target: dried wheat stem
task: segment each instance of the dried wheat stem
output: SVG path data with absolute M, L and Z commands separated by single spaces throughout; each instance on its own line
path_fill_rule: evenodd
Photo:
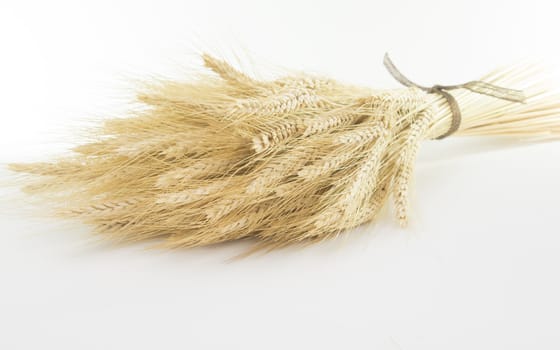
M 309 89 L 319 91 L 326 91 L 330 90 L 336 86 L 336 82 L 332 80 L 328 79 L 311 77 L 304 76 L 302 77 L 296 77 L 298 78 L 290 77 L 282 78 L 275 81 L 276 85 L 285 86 L 299 88 Z
M 441 135 L 449 127 L 451 116 L 447 103 L 440 97 L 412 88 L 385 91 L 349 86 L 325 79 L 301 75 L 260 82 L 237 70 L 225 62 L 204 54 L 204 64 L 221 78 L 209 74 L 191 82 L 158 81 L 147 85 L 137 101 L 145 104 L 130 118 L 113 119 L 107 122 L 89 138 L 93 142 L 76 148 L 72 157 L 55 162 L 12 166 L 15 171 L 41 175 L 33 190 L 53 202 L 53 208 L 69 209 L 65 216 L 78 217 L 109 238 L 124 241 L 164 238 L 163 247 L 193 247 L 248 237 L 260 240 L 261 247 L 278 248 L 292 243 L 313 242 L 336 236 L 342 231 L 374 219 L 392 194 L 397 218 L 403 226 L 407 221 L 410 183 L 418 146 L 423 139 Z M 490 74 L 487 81 L 498 85 L 527 88 L 528 102 L 524 105 L 483 98 L 468 91 L 454 90 L 453 94 L 459 103 L 463 117 L 461 127 L 455 135 L 533 136 L 541 140 L 560 137 L 558 95 L 549 93 L 533 70 L 520 66 Z
M 344 208 L 338 207 L 322 212 L 314 218 L 314 227 L 319 230 L 323 230 L 340 231 L 354 227 L 369 221 L 373 220 L 383 207 L 385 203 L 389 193 L 390 178 L 386 178 L 378 183 L 377 188 L 373 193 L 369 200 L 360 207 L 355 214 L 351 223 L 344 219 L 346 214 Z
M 278 145 L 292 137 L 296 136 L 300 132 L 302 128 L 302 121 L 298 119 L 292 120 L 282 121 L 273 126 L 270 131 L 263 132 L 254 137 L 253 138 L 253 145 L 252 147 L 255 152 L 260 153 L 270 149 Z
M 184 157 L 189 154 L 202 154 L 209 151 L 200 148 L 194 140 L 178 140 L 173 143 L 159 152 L 165 160 L 170 160 L 179 159 Z
M 321 160 L 305 166 L 297 173 L 299 177 L 304 179 L 308 181 L 313 180 L 318 178 L 329 174 L 335 171 L 340 169 L 346 163 L 353 159 L 357 159 L 357 155 L 352 152 L 348 151 L 340 153 L 337 152 L 332 155 L 326 156 Z
M 340 110 L 333 110 L 319 115 L 313 118 L 308 119 L 304 122 L 305 128 L 303 135 L 305 137 L 316 134 L 325 132 L 329 130 L 354 123 L 359 116 L 356 112 L 354 108 L 344 108 Z
M 227 171 L 233 163 L 230 159 L 210 159 L 196 162 L 189 166 L 184 168 L 173 169 L 166 172 L 159 176 L 156 182 L 156 186 L 163 189 L 183 184 L 187 182 L 188 180 L 201 178 L 213 175 L 220 175 Z
M 266 208 L 262 206 L 257 206 L 243 216 L 232 220 L 230 217 L 227 223 L 221 223 L 221 225 L 208 228 L 186 236 L 168 239 L 169 240 L 162 245 L 169 248 L 188 247 L 192 247 L 200 245 L 220 243 L 226 241 L 240 239 L 249 236 L 252 232 L 252 228 L 257 226 L 260 221 L 266 216 L 267 212 Z
M 320 105 L 320 98 L 314 93 L 308 89 L 296 88 L 292 88 L 263 98 L 249 98 L 241 100 L 226 109 L 227 116 L 230 118 L 238 116 L 253 116 L 257 115 L 261 117 L 290 113 L 305 107 L 314 107 Z
M 116 151 L 116 154 L 133 158 L 143 155 L 152 153 L 156 154 L 161 152 L 162 150 L 175 144 L 176 140 L 183 135 L 174 135 L 171 137 L 168 135 L 156 135 L 154 136 L 133 141 L 132 140 L 128 140 L 118 147 Z M 187 138 L 193 135 L 184 134 L 184 137 Z
M 120 232 L 120 230 L 126 227 L 126 226 L 131 222 L 122 220 L 118 220 L 107 223 L 98 224 L 97 229 L 100 233 L 111 234 L 116 238 Z
M 341 132 L 333 135 L 336 143 L 346 145 L 361 145 L 374 140 L 381 135 L 382 135 L 385 130 L 385 128 L 381 122 L 376 122 L 374 123 L 365 123 L 357 126 L 346 131 Z
M 278 184 L 289 175 L 296 174 L 299 168 L 306 162 L 309 155 L 305 152 L 307 148 L 305 145 L 300 145 L 280 155 L 275 157 L 269 162 L 262 166 L 257 177 L 250 182 L 245 190 L 245 193 L 254 195 L 270 193 Z
M 211 221 L 215 221 L 220 219 L 234 210 L 238 208 L 247 203 L 247 201 L 240 198 L 236 199 L 227 198 L 218 201 L 218 202 L 213 204 L 209 207 L 204 210 L 206 218 Z
M 383 157 L 390 140 L 390 131 L 384 130 L 382 134 L 359 166 L 352 180 L 342 198 L 340 202 L 345 206 L 344 210 L 350 221 L 354 220 L 353 216 L 362 203 L 374 193 L 377 183 L 377 175 L 380 170 Z
M 393 186 L 393 197 L 397 220 L 402 227 L 406 226 L 408 219 L 409 193 L 409 189 L 415 161 L 418 148 L 420 143 L 424 137 L 433 119 L 433 110 L 426 110 L 420 114 L 418 118 L 411 126 L 403 149 L 400 154 L 397 164 L 397 170 Z
M 216 73 L 223 79 L 229 83 L 243 88 L 247 88 L 252 89 L 260 86 L 264 84 L 242 73 L 231 66 L 231 65 L 224 61 L 216 58 L 206 53 L 205 52 L 202 56 L 205 66 L 209 68 Z
M 85 216 L 100 215 L 104 215 L 115 212 L 120 210 L 127 209 L 141 202 L 140 200 L 135 198 L 130 198 L 125 200 L 117 201 L 107 201 L 78 208 L 66 210 L 59 212 L 63 215 L 76 215 Z
M 202 199 L 208 195 L 213 194 L 219 191 L 227 186 L 228 182 L 227 180 L 216 180 L 206 185 L 178 192 L 169 193 L 165 193 L 157 196 L 156 203 L 161 204 L 185 204 Z

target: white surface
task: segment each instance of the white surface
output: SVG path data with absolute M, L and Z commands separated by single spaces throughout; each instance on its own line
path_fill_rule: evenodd
M 304 249 L 289 249 L 232 263 L 224 261 L 243 248 L 239 244 L 175 252 L 147 251 L 140 247 L 108 247 L 89 243 L 88 228 L 34 217 L 22 209 L 23 199 L 5 189 L 0 211 L 0 349 L 9 349 L 399 349 L 558 349 L 560 345 L 559 224 L 560 143 L 503 149 L 471 141 L 449 140 L 423 146 L 417 171 L 413 221 L 407 230 L 398 229 L 389 212 L 375 227 L 358 229 L 343 239 Z M 322 73 L 343 81 L 378 87 L 396 87 L 380 63 L 386 50 L 411 78 L 422 83 L 457 83 L 475 78 L 498 65 L 524 58 L 544 58 L 554 65 L 560 57 L 556 38 L 560 30 L 555 1 L 281 1 L 242 1 L 98 1 L 89 3 L 49 1 L 5 1 L 0 4 L 0 121 L 0 162 L 37 159 L 68 146 L 58 141 L 85 118 L 125 111 L 131 78 L 160 74 L 183 76 L 191 63 L 200 63 L 192 52 L 204 49 L 232 58 L 239 54 L 245 67 L 253 67 L 253 58 L 261 72 L 279 66 Z

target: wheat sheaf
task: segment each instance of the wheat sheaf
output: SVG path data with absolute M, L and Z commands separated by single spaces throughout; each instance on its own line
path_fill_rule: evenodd
M 335 236 L 344 231 L 376 219 L 382 208 L 390 202 L 399 223 L 404 226 L 408 221 L 410 185 L 419 144 L 444 134 L 452 122 L 452 113 L 444 97 L 413 87 L 379 90 L 345 85 L 329 79 L 301 74 L 268 81 L 260 81 L 241 72 L 222 60 L 203 53 L 202 60 L 208 72 L 188 82 L 160 81 L 149 84 L 137 96 L 145 108 L 134 117 L 110 119 L 92 133 L 92 140 L 74 148 L 72 157 L 49 163 L 11 164 L 11 170 L 26 174 L 26 192 L 48 199 L 57 215 L 83 220 L 104 237 L 124 241 L 158 239 L 158 246 L 173 248 L 201 246 L 245 238 L 255 239 L 258 247 L 277 248 L 291 244 L 315 242 Z M 514 103 L 479 95 L 465 89 L 452 91 L 463 113 L 462 123 L 453 136 L 486 135 L 544 140 L 555 139 L 560 135 L 560 97 L 544 88 L 545 79 L 530 65 L 522 64 L 494 71 L 481 79 L 486 82 L 525 90 L 527 103 Z

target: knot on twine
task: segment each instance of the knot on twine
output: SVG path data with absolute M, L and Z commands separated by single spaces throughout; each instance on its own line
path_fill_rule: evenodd
M 446 132 L 435 139 L 443 139 L 455 133 L 460 127 L 462 118 L 459 106 L 455 98 L 448 91 L 456 89 L 464 88 L 476 93 L 485 95 L 496 98 L 513 102 L 525 102 L 525 96 L 522 90 L 518 90 L 505 88 L 481 81 L 471 81 L 463 84 L 451 85 L 435 85 L 428 87 L 417 84 L 411 81 L 407 78 L 399 71 L 386 53 L 384 57 L 384 65 L 389 72 L 398 82 L 407 87 L 415 87 L 429 94 L 437 94 L 444 97 L 450 109 L 452 116 L 451 125 L 447 132 Z

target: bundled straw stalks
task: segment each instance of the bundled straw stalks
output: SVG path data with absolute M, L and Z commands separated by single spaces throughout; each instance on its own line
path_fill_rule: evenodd
M 210 73 L 190 82 L 160 81 L 150 84 L 137 95 L 146 108 L 133 117 L 107 120 L 94 134 L 89 143 L 75 147 L 73 156 L 55 163 L 11 164 L 13 171 L 34 175 L 26 187 L 27 192 L 47 198 L 58 216 L 81 219 L 105 237 L 122 241 L 135 241 L 158 238 L 160 246 L 172 248 L 200 246 L 244 238 L 256 238 L 260 247 L 276 248 L 295 243 L 316 242 L 375 219 L 382 208 L 391 200 L 396 219 L 405 226 L 408 219 L 410 185 L 419 146 L 423 140 L 436 138 L 447 130 L 451 122 L 450 109 L 442 97 L 413 88 L 377 90 L 344 85 L 332 80 L 302 74 L 262 82 L 240 72 L 225 62 L 205 54 L 202 58 Z M 545 88 L 538 73 L 532 66 L 520 65 L 496 71 L 481 79 L 490 83 L 524 89 L 528 98 L 525 104 L 514 103 L 475 94 L 466 90 L 453 91 L 463 113 L 463 122 L 455 135 L 496 135 L 521 138 L 553 139 L 560 135 L 559 98 Z

